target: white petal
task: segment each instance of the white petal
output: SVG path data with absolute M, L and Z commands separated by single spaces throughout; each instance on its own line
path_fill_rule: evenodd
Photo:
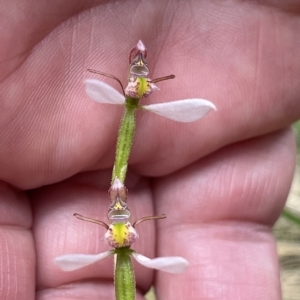
M 180 122 L 192 122 L 197 120 L 201 118 L 207 114 L 212 109 L 216 110 L 216 106 L 211 102 L 207 100 L 201 99 L 184 99 L 186 100 L 181 100 L 163 103 L 154 104 L 148 105 L 143 106 L 142 108 L 150 111 L 159 115 L 166 117 L 166 118 Z
M 101 81 L 93 79 L 88 79 L 84 81 L 84 82 L 86 86 L 86 92 L 89 97 L 94 101 L 99 103 L 118 104 L 124 104 L 125 102 L 125 97 L 115 89 L 109 85 Z
M 103 259 L 112 254 L 112 252 L 111 251 L 107 251 L 102 253 L 94 255 L 78 254 L 69 254 L 57 257 L 54 260 L 55 264 L 59 266 L 63 271 L 71 271 L 76 270 L 94 263 L 102 259 Z
M 182 273 L 190 263 L 187 260 L 182 257 L 172 256 L 174 257 L 162 257 L 151 259 L 140 254 L 134 252 L 132 255 L 139 263 L 146 267 L 163 271 L 170 273 L 177 274 Z

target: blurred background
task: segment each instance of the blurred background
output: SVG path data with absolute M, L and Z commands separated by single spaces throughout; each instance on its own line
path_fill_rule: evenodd
M 294 124 L 294 126 L 297 142 L 297 161 L 294 178 L 290 193 L 286 204 L 286 208 L 282 215 L 274 226 L 274 233 L 277 240 L 277 244 L 279 259 L 281 267 L 281 276 L 283 300 L 300 300 L 300 120 Z

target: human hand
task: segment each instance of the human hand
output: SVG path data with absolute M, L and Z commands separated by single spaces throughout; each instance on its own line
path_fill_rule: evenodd
M 157 222 L 157 229 L 152 222 L 143 223 L 137 229 L 141 238 L 132 247 L 146 256 L 179 255 L 188 259 L 192 266 L 181 276 L 158 274 L 155 283 L 161 299 L 204 299 L 210 297 L 230 299 L 281 299 L 276 250 L 270 229 L 283 207 L 291 180 L 294 162 L 294 146 L 291 131 L 283 129 L 299 117 L 298 93 L 299 64 L 297 57 L 299 24 L 295 8 L 267 6 L 248 4 L 183 3 L 169 7 L 159 2 L 137 5 L 138 2 L 104 3 L 88 11 L 81 12 L 96 3 L 77 1 L 46 4 L 25 2 L 21 5 L 3 1 L 2 5 L 7 17 L 2 19 L 6 27 L 2 27 L 2 106 L 0 118 L 1 138 L 0 157 L 2 186 L 1 235 L 2 275 L 1 299 L 83 299 L 113 299 L 112 261 L 108 259 L 96 265 L 71 273 L 62 273 L 53 263 L 53 257 L 67 253 L 96 253 L 108 249 L 101 241 L 104 228 L 72 218 L 74 212 L 100 219 L 105 217 L 109 202 L 107 195 L 121 110 L 111 106 L 94 104 L 84 94 L 83 79 L 91 76 L 84 71 L 89 67 L 111 73 L 126 81 L 128 52 L 139 38 L 148 46 L 148 64 L 153 78 L 174 73 L 177 79 L 160 84 L 161 91 L 150 96 L 144 102 L 158 102 L 195 97 L 207 98 L 217 105 L 219 111 L 196 123 L 182 125 L 142 111 L 138 115 L 138 125 L 130 162 L 131 172 L 126 183 L 129 190 L 128 203 L 135 219 L 154 213 L 167 213 L 169 219 Z M 137 265 L 136 272 L 138 290 L 143 293 L 153 282 L 153 272 Z M 35 260 L 38 265 L 35 279 Z

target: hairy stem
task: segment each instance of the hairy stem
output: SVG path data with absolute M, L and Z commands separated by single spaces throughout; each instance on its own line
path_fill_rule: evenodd
M 121 123 L 118 134 L 118 138 L 117 143 L 115 160 L 112 177 L 112 182 L 117 178 L 123 183 L 124 183 L 126 175 L 129 157 L 132 145 L 134 135 L 135 127 L 135 111 L 138 107 L 137 103 L 138 99 L 126 98 L 125 112 L 123 117 Z
M 115 288 L 116 300 L 135 300 L 136 289 L 135 288 L 135 278 L 134 271 L 130 255 L 132 251 L 126 247 L 121 248 L 115 250 L 116 256 L 115 263 Z

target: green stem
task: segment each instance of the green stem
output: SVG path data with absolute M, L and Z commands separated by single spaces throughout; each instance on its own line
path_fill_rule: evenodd
M 285 208 L 282 213 L 282 216 L 288 220 L 292 222 L 298 226 L 300 227 L 300 216 L 298 216 L 286 208 Z
M 129 157 L 132 145 L 134 135 L 135 127 L 135 111 L 138 107 L 138 103 L 139 99 L 137 99 L 126 97 L 125 111 L 121 123 L 118 134 L 118 138 L 117 143 L 115 160 L 112 177 L 112 182 L 117 178 L 123 183 L 124 183 L 126 175 Z
M 115 250 L 116 259 L 115 264 L 115 288 L 116 300 L 135 300 L 135 293 L 136 295 L 135 286 L 135 278 L 134 271 L 130 255 L 133 252 L 127 247 L 122 247 L 124 248 L 119 248 Z

